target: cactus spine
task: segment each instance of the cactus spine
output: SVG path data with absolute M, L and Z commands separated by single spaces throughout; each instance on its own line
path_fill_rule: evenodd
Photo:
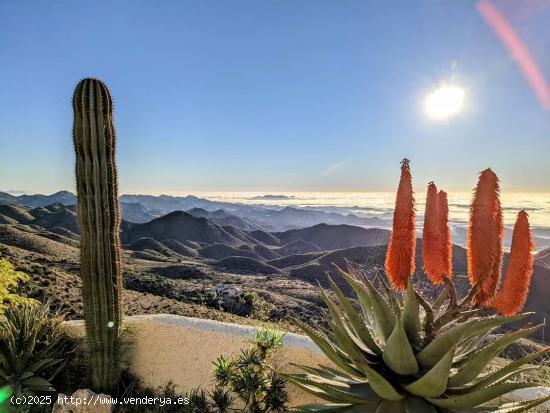
M 81 239 L 80 243 L 81 255 L 81 270 L 85 324 L 90 353 L 90 363 L 92 383 L 96 391 L 111 391 L 118 380 L 119 372 L 118 346 L 121 329 L 121 311 L 120 296 L 122 289 L 122 274 L 120 260 L 120 249 L 119 230 L 120 222 L 117 189 L 117 173 L 115 161 L 115 134 L 112 113 L 112 102 L 110 94 L 104 83 L 95 79 L 84 79 L 77 85 L 73 99 L 74 118 L 73 137 L 76 156 L 76 178 L 78 198 L 77 210 Z

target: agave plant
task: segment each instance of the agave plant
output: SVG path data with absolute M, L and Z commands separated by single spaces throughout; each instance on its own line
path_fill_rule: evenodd
M 19 395 L 26 391 L 37 393 L 54 390 L 52 381 L 64 366 L 65 360 L 64 356 L 68 343 L 61 327 L 64 318 L 61 313 L 50 314 L 50 308 L 48 304 L 25 304 L 21 306 L 9 306 L 0 322 L 1 331 L 0 336 L 0 385 L 6 384 L 10 386 L 14 394 Z
M 328 308 L 328 330 L 323 333 L 321 327 L 297 323 L 334 365 L 313 367 L 296 365 L 303 372 L 283 375 L 290 382 L 328 403 L 302 406 L 295 412 L 398 413 L 486 412 L 514 413 L 525 412 L 550 399 L 549 397 L 499 405 L 498 398 L 514 390 L 537 387 L 540 383 L 521 381 L 522 373 L 533 368 L 528 364 L 543 356 L 549 349 L 531 354 L 498 369 L 490 368 L 493 360 L 509 345 L 537 331 L 541 326 L 530 326 L 502 335 L 490 334 L 496 329 L 528 317 L 530 313 L 518 314 L 523 306 L 532 270 L 532 261 L 529 257 L 532 243 L 525 212 L 520 213 L 514 232 L 511 255 L 503 286 L 497 291 L 502 251 L 501 217 L 497 182 L 486 171 L 482 174 L 472 209 L 473 215 L 483 212 L 485 220 L 476 215 L 471 219 L 470 234 L 469 269 L 472 286 L 468 294 L 459 301 L 453 284 L 450 263 L 452 248 L 447 221 L 448 208 L 446 195 L 430 184 L 428 192 L 427 214 L 435 214 L 425 220 L 424 245 L 429 247 L 424 252 L 425 272 L 434 284 L 446 284 L 441 294 L 431 303 L 415 290 L 411 276 L 414 271 L 415 231 L 414 204 L 408 161 L 404 160 L 394 216 L 394 227 L 386 259 L 386 269 L 390 285 L 381 276 L 376 280 L 373 276 L 374 270 L 347 262 L 347 272 L 335 266 L 339 279 L 327 278 L 333 294 L 321 290 L 321 295 Z M 478 235 L 476 226 L 485 226 L 483 236 L 492 243 L 488 247 Z M 356 297 L 357 304 L 345 295 L 341 286 L 349 287 Z M 484 181 L 488 176 L 493 191 L 487 191 Z M 493 256 L 488 260 L 480 253 L 484 250 Z

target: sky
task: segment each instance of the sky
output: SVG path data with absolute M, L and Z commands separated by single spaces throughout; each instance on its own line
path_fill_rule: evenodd
M 0 190 L 17 190 L 32 193 L 50 193 L 63 189 L 74 190 L 71 99 L 76 83 L 84 77 L 99 77 L 109 86 L 114 100 L 120 192 L 130 193 L 189 193 L 202 191 L 386 191 L 396 188 L 401 158 L 410 158 L 416 187 L 424 187 L 431 179 L 447 190 L 470 190 L 475 184 L 478 172 L 491 166 L 502 180 L 503 191 L 550 192 L 550 111 L 541 104 L 512 55 L 481 16 L 474 1 L 259 0 L 69 1 L 1 0 L 0 11 Z M 546 0 L 492 0 L 528 48 L 543 76 L 550 81 L 550 2 Z M 431 120 L 422 109 L 426 95 L 444 81 L 461 86 L 465 92 L 464 111 L 446 122 Z

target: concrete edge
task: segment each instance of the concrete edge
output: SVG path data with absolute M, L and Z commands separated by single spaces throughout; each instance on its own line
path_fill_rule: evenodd
M 216 331 L 225 334 L 243 337 L 245 339 L 251 339 L 255 333 L 261 330 L 261 327 L 236 324 L 212 320 L 169 314 L 151 314 L 149 315 L 140 315 L 124 317 L 123 322 L 125 327 L 133 323 L 141 321 L 149 321 L 163 325 L 170 326 L 178 326 L 203 331 Z M 289 347 L 305 349 L 317 353 L 322 353 L 309 337 L 289 332 L 285 332 L 284 345 Z M 68 326 L 72 325 L 76 326 L 83 325 L 84 320 L 72 320 L 66 322 Z

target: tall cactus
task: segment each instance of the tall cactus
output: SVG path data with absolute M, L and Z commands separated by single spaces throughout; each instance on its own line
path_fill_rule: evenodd
M 122 289 L 122 274 L 120 260 L 120 249 L 119 230 L 120 222 L 117 189 L 117 173 L 115 161 L 115 134 L 112 112 L 112 101 L 109 91 L 102 81 L 94 79 L 84 79 L 77 85 L 73 98 L 74 120 L 73 135 L 76 158 L 76 178 L 78 197 L 77 211 L 81 238 L 80 244 L 81 254 L 81 271 L 85 324 L 90 353 L 90 362 L 92 383 L 96 391 L 111 391 L 118 380 L 119 372 L 119 358 L 118 351 L 121 328 L 121 308 L 120 297 Z

